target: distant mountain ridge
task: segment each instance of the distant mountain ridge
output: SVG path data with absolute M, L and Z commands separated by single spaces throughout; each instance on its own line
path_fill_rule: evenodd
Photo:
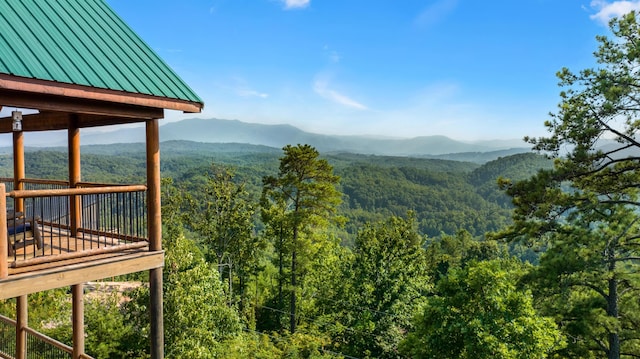
M 201 119 L 191 119 L 166 124 L 161 127 L 160 133 L 161 141 L 174 140 L 186 140 L 209 143 L 243 143 L 281 148 L 288 144 L 310 144 L 322 152 L 349 152 L 367 154 L 406 156 L 440 155 L 452 153 L 475 152 L 489 152 L 514 148 L 520 148 L 522 153 L 529 150 L 523 141 L 487 141 L 468 143 L 454 140 L 444 136 L 425 136 L 406 139 L 384 138 L 376 138 L 369 136 L 345 136 L 316 134 L 303 131 L 291 125 L 272 125 L 245 123 L 237 120 Z
M 290 125 L 273 125 L 249 123 L 236 120 L 206 119 L 189 119 L 160 125 L 160 142 L 173 141 L 186 141 L 206 143 L 233 143 L 272 147 L 279 149 L 288 144 L 310 144 L 323 153 L 346 152 L 373 155 L 422 157 L 449 159 L 481 163 L 501 157 L 517 153 L 529 152 L 530 148 L 522 140 L 505 140 L 466 142 L 458 141 L 439 135 L 410 138 L 385 138 L 369 136 L 344 136 L 309 133 Z M 82 134 L 82 145 L 103 145 L 119 143 L 129 143 L 144 142 L 144 127 L 136 128 L 120 128 L 114 131 L 97 133 L 87 132 Z M 38 147 L 50 147 L 66 145 L 65 133 L 61 133 L 60 136 L 34 137 L 40 134 L 30 134 L 30 138 L 35 138 Z
M 386 138 L 377 138 L 369 136 L 343 136 L 318 134 L 306 132 L 290 125 L 268 125 L 242 122 L 237 120 L 203 119 L 189 119 L 160 125 L 160 141 L 178 141 L 182 140 L 207 143 L 242 143 L 280 148 L 288 144 L 310 144 L 322 152 L 349 152 L 367 154 L 401 156 L 413 156 L 442 155 L 452 153 L 477 152 L 490 152 L 517 149 L 516 153 L 530 151 L 524 141 L 485 141 L 470 143 L 457 141 L 444 136 L 425 136 L 406 139 Z M 113 132 L 90 135 L 86 135 L 83 139 L 83 144 L 104 144 L 122 142 L 130 142 L 132 138 L 131 133 L 132 129 L 121 129 Z

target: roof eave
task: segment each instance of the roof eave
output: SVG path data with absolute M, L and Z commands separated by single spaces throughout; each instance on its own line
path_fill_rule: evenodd
M 182 111 L 186 113 L 200 113 L 204 107 L 204 103 L 178 99 L 168 98 L 136 93 L 126 92 L 72 84 L 21 77 L 7 74 L 0 74 L 0 91 L 2 89 L 27 93 L 42 94 L 81 99 L 93 100 L 155 108 Z

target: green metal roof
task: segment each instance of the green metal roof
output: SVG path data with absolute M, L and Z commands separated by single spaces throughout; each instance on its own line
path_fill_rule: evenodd
M 0 73 L 23 77 L 161 97 L 199 103 L 204 103 L 141 38 L 102 0 L 0 0 Z

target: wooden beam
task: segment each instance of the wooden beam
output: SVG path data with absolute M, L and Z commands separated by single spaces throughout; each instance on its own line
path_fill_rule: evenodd
M 60 112 L 42 112 L 44 113 L 30 114 L 24 114 L 22 122 L 23 132 L 42 131 L 66 129 L 69 121 L 70 113 Z M 12 132 L 12 118 L 9 116 L 0 118 L 0 133 L 8 133 Z
M 90 116 L 84 115 L 79 117 L 79 122 L 78 126 L 81 128 L 99 127 L 103 126 L 116 125 L 136 123 L 140 123 L 145 121 L 145 119 L 130 118 L 122 117 L 117 117 L 109 116 L 111 117 L 101 116 Z
M 0 91 L 2 89 L 22 92 L 26 93 L 30 96 L 40 94 L 44 94 L 81 99 L 104 101 L 108 102 L 164 109 L 178 110 L 190 113 L 200 113 L 205 105 L 202 103 L 136 93 L 118 91 L 64 83 L 25 78 L 4 74 L 0 74 Z M 0 104 L 15 106 L 15 104 L 5 103 L 0 95 Z
M 11 275 L 6 279 L 0 281 L 0 299 L 12 298 L 22 295 L 83 283 L 89 279 L 95 280 L 148 270 L 155 268 L 161 268 L 164 264 L 164 251 L 155 252 L 141 251 L 136 253 L 115 257 L 102 259 L 43 270 L 26 272 L 21 274 Z
M 113 186 L 96 187 L 51 189 L 37 190 L 32 190 L 12 191 L 8 193 L 8 196 L 15 198 L 33 198 L 37 197 L 60 196 L 80 195 L 97 194 L 120 193 L 138 192 L 147 190 L 147 186 L 143 185 L 111 185 Z
M 46 93 L 29 93 L 7 90 L 3 90 L 0 86 L 0 104 L 43 111 L 52 111 L 111 116 L 117 117 L 141 119 L 158 119 L 163 117 L 164 109 L 124 103 L 109 102 L 92 99 L 87 99 L 68 97 Z
M 159 125 L 157 120 L 150 120 L 146 122 L 146 145 L 147 189 L 148 193 L 147 197 L 148 205 L 148 229 L 149 247 L 150 251 L 162 250 L 162 242 L 161 199 L 160 154 Z
M 88 257 L 98 258 L 99 255 L 111 254 L 148 247 L 147 242 L 137 242 L 97 248 L 76 252 L 68 252 L 52 255 L 35 257 L 12 262 L 10 274 L 25 273 L 34 268 L 44 269 L 86 262 Z
M 13 188 L 18 191 L 22 190 L 24 187 L 23 181 L 25 177 L 25 168 L 24 145 L 24 136 L 22 131 L 12 132 L 13 140 L 13 162 L 14 184 Z M 14 204 L 15 206 L 14 210 L 17 212 L 24 212 L 23 199 L 16 199 Z
M 162 250 L 161 197 L 159 125 L 157 120 L 148 120 L 146 123 L 146 148 L 147 184 L 148 192 L 147 196 L 148 204 L 148 223 L 149 251 L 155 251 Z M 162 267 L 149 270 L 150 296 L 150 353 L 152 359 L 160 359 L 164 358 L 164 337 L 163 314 L 163 290 Z
M 149 270 L 150 311 L 150 351 L 151 359 L 164 359 L 164 342 L 163 297 L 163 283 L 162 268 L 157 268 Z
M 5 184 L 0 182 L 0 280 L 7 278 L 8 274 L 8 260 L 10 241 L 8 237 L 7 230 L 6 197 L 5 195 L 6 191 Z
M 97 127 L 110 125 L 114 125 L 136 123 L 147 121 L 144 119 L 100 115 L 78 114 L 74 114 L 66 112 L 61 112 L 45 111 L 40 113 L 24 115 L 22 123 L 24 132 L 48 131 L 55 130 L 67 130 L 69 122 L 72 115 L 76 116 L 77 127 L 82 128 Z M 12 132 L 12 121 L 11 117 L 2 117 L 0 120 L 0 133 L 8 133 Z
M 28 326 L 28 298 L 26 294 L 16 296 L 16 316 L 17 314 L 16 323 L 16 359 L 27 359 L 27 341 L 25 328 L 29 327 Z
M 69 120 L 68 129 L 68 179 L 70 188 L 76 188 L 77 184 L 81 182 L 81 169 L 80 138 L 80 131 L 77 125 L 78 120 L 77 115 L 72 115 Z M 75 237 L 79 226 L 81 222 L 81 197 L 79 196 L 73 195 L 69 197 L 70 210 L 70 216 L 71 236 Z
M 83 298 L 84 284 L 75 284 L 71 286 L 72 292 L 72 345 L 73 349 L 72 354 L 72 359 L 80 359 L 84 353 L 85 348 L 84 335 L 85 337 L 84 324 L 84 303 Z

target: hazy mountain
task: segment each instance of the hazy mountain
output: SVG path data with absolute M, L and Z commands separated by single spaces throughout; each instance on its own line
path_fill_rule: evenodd
M 186 141 L 206 143 L 236 143 L 271 147 L 279 149 L 288 144 L 310 144 L 323 153 L 344 152 L 377 155 L 426 157 L 470 161 L 481 163 L 500 157 L 516 153 L 529 152 L 529 147 L 522 140 L 504 140 L 469 142 L 458 141 L 444 136 L 424 136 L 412 138 L 388 138 L 368 136 L 340 136 L 309 133 L 290 125 L 271 125 L 248 123 L 235 120 L 205 119 L 189 119 L 176 122 L 167 123 L 160 125 L 160 138 L 162 142 L 171 141 Z M 114 130 L 98 132 L 94 129 L 83 130 L 81 134 L 81 145 L 94 145 L 144 143 L 145 137 L 144 125 L 135 127 L 118 127 Z M 25 146 L 30 147 L 53 147 L 66 146 L 66 131 L 25 133 Z M 11 136 L 0 138 L 0 147 L 11 146 Z
M 165 124 L 160 127 L 160 141 L 181 140 L 208 143 L 242 143 L 280 148 L 288 144 L 310 144 L 322 152 L 347 152 L 384 155 L 408 156 L 442 155 L 452 153 L 479 153 L 506 150 L 516 148 L 515 153 L 528 151 L 527 145 L 521 141 L 487 141 L 472 143 L 457 141 L 444 136 L 426 136 L 407 139 L 393 138 L 377 138 L 369 136 L 340 136 L 309 133 L 290 125 L 271 125 L 247 123 L 235 120 L 206 119 L 190 119 Z M 133 130 L 129 129 L 122 129 L 116 131 L 91 135 L 85 135 L 82 140 L 83 144 L 103 144 L 123 142 L 131 142 Z M 136 135 L 143 138 L 144 132 Z

